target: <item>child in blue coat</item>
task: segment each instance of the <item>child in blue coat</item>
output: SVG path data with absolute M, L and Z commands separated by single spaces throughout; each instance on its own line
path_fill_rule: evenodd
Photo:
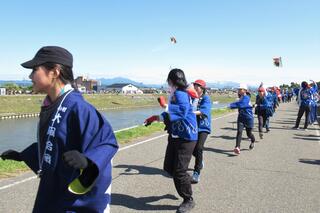
M 177 212 L 189 212 L 195 205 L 192 195 L 191 179 L 187 171 L 192 155 L 198 139 L 198 130 L 196 116 L 192 109 L 191 98 L 186 90 L 188 85 L 183 71 L 179 69 L 172 69 L 169 73 L 167 80 L 169 87 L 170 94 L 168 102 L 167 111 L 162 113 L 161 115 L 154 115 L 145 120 L 145 124 L 148 125 L 155 121 L 162 121 L 166 124 L 166 128 L 169 134 L 164 163 L 164 170 L 168 172 L 173 178 L 176 189 L 178 193 L 184 200 L 178 208 Z
M 311 90 L 308 86 L 308 83 L 305 81 L 304 80 L 301 84 L 301 88 L 298 95 L 299 110 L 298 113 L 295 126 L 292 128 L 297 129 L 299 129 L 299 125 L 303 114 L 305 114 L 305 118 L 304 129 L 306 130 L 308 126 L 309 119 L 310 107 L 313 95 Z
M 2 159 L 23 161 L 30 167 L 32 171 L 38 174 L 40 181 L 33 211 L 34 213 L 53 212 L 95 212 L 99 213 L 108 212 L 111 196 L 112 166 L 111 161 L 117 151 L 118 147 L 112 128 L 106 120 L 93 106 L 86 102 L 82 96 L 73 85 L 74 81 L 72 69 L 73 58 L 70 52 L 63 48 L 54 46 L 47 46 L 40 49 L 33 59 L 22 64 L 26 68 L 33 69 L 30 75 L 33 85 L 33 91 L 47 94 L 41 109 L 38 127 L 37 143 L 32 144 L 21 152 L 9 150 L 1 154 Z
M 234 151 L 236 154 L 240 154 L 240 146 L 242 137 L 242 133 L 244 128 L 246 129 L 247 136 L 251 139 L 251 143 L 249 147 L 250 150 L 254 148 L 255 137 L 252 133 L 252 131 L 254 123 L 254 118 L 252 110 L 252 106 L 250 101 L 250 97 L 247 93 L 247 85 L 243 84 L 240 84 L 240 86 L 238 90 L 238 94 L 240 97 L 239 101 L 234 102 L 229 105 L 229 108 L 234 109 L 238 108 L 238 112 L 239 112 L 237 120 L 237 130 L 236 145 Z
M 198 183 L 200 180 L 200 172 L 202 169 L 204 164 L 203 161 L 203 152 L 204 144 L 207 138 L 208 134 L 212 133 L 211 132 L 211 100 L 209 95 L 207 94 L 206 89 L 206 84 L 204 80 L 198 79 L 193 84 L 199 98 L 196 103 L 197 103 L 196 108 L 194 111 L 197 117 L 198 127 L 198 141 L 195 148 L 193 152 L 193 156 L 195 157 L 195 163 L 194 170 L 192 178 L 192 183 Z

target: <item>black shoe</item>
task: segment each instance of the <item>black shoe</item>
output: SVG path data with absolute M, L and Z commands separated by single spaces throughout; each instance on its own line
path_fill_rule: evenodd
M 195 205 L 195 203 L 193 199 L 192 198 L 190 199 L 185 199 L 180 205 L 177 210 L 177 213 L 187 213 L 191 211 L 191 209 L 193 209 Z
M 263 133 L 261 131 L 259 134 L 260 139 L 263 139 Z
M 250 144 L 249 149 L 252 150 L 253 149 L 255 145 L 254 142 Z
M 270 129 L 266 129 L 266 133 L 270 132 Z

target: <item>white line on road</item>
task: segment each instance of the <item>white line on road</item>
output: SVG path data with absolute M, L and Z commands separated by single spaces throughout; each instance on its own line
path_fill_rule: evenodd
M 129 149 L 136 146 L 152 141 L 162 137 L 167 136 L 167 134 L 162 134 L 164 135 L 157 136 L 140 142 L 130 145 L 120 148 L 119 147 L 119 152 L 124 150 Z M 12 187 L 21 183 L 23 183 L 37 178 L 37 176 L 33 176 L 28 178 L 27 178 L 20 181 L 15 182 L 11 184 L 10 184 L 0 187 L 0 191 L 4 189 L 6 189 Z M 223 116 L 212 119 L 212 121 L 218 120 L 223 118 L 228 117 L 232 115 L 237 114 L 237 112 L 233 113 L 231 113 Z M 122 131 L 126 129 L 130 129 L 136 127 L 136 126 L 132 127 L 131 127 L 115 131 L 116 132 Z
M 125 128 L 118 130 L 114 131 L 114 133 L 115 133 L 127 130 L 132 129 L 138 127 L 138 125 L 134 125 L 136 126 L 133 126 Z
M 11 184 L 10 184 L 0 187 L 0 191 L 1 190 L 12 187 L 13 186 L 17 185 L 21 183 L 23 183 L 36 178 L 38 176 L 34 176 L 27 178 L 20 181 L 15 182 Z

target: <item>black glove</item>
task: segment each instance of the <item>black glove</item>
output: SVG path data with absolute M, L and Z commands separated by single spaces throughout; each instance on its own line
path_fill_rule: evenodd
M 83 169 L 87 168 L 88 164 L 88 160 L 83 154 L 76 150 L 70 150 L 72 151 L 65 152 L 63 155 L 63 160 L 70 166 L 76 169 Z
M 89 166 L 84 170 L 83 171 L 81 175 L 78 178 L 82 185 L 87 188 L 88 187 L 95 181 L 99 174 L 99 171 L 97 167 L 94 163 L 90 162 L 89 161 Z
M 9 160 L 22 161 L 20 154 L 21 153 L 14 150 L 8 150 L 4 152 L 3 152 L 0 157 L 4 160 Z
M 163 116 L 164 121 L 163 119 L 163 121 L 165 125 L 164 131 L 165 130 L 166 131 L 170 131 L 170 127 L 171 123 L 169 118 L 169 114 L 168 113 L 164 113 Z

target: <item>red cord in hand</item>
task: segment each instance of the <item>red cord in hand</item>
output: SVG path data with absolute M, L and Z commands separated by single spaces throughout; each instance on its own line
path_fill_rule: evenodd
M 144 121 L 144 125 L 147 126 L 151 124 L 151 123 L 155 121 L 159 121 L 159 116 L 155 115 L 152 116 L 148 118 Z

